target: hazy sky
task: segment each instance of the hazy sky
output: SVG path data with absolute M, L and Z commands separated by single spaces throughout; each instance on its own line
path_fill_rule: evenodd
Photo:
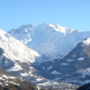
M 38 25 L 45 22 L 54 23 L 61 24 L 59 25 L 70 27 L 75 29 L 86 30 L 90 30 L 90 0 L 0 0 L 0 28 L 2 28 L 6 30 L 6 31 L 12 28 L 16 28 L 17 27 L 20 25 L 25 24 L 31 24 Z

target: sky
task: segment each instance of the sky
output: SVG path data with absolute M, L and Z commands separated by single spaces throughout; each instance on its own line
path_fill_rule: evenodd
M 13 28 L 16 28 L 21 25 L 28 24 L 32 24 L 37 26 L 38 25 L 45 22 L 52 23 L 60 24 L 61 26 L 70 27 L 75 29 L 84 30 L 88 30 L 89 32 L 90 28 L 90 0 L 0 0 L 0 28 L 5 29 L 3 30 L 8 31 Z

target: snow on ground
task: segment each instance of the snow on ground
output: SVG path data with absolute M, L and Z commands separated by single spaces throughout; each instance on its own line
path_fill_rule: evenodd
M 21 73 L 22 78 L 23 76 L 26 77 L 30 75 L 26 72 L 27 73 Z
M 42 81 L 44 79 L 40 78 L 35 79 L 38 81 Z
M 83 41 L 84 44 L 89 46 L 90 44 L 90 38 L 87 39 Z
M 5 53 L 5 55 L 6 57 L 11 59 L 15 61 L 16 60 L 22 62 L 29 62 L 33 63 L 35 61 L 36 57 L 40 57 L 40 54 L 39 54 L 35 51 L 27 47 L 21 42 L 17 40 L 7 33 L 2 30 L 0 30 L 0 47 L 4 49 Z
M 59 74 L 61 73 L 55 70 L 50 73 L 52 74 Z
M 50 66 L 46 69 L 49 70 L 53 68 L 54 67 Z
M 16 64 L 12 67 L 6 70 L 7 71 L 19 71 L 24 69 L 20 66 L 21 65 L 14 63 Z
M 41 83 L 37 85 L 38 88 L 42 87 L 43 88 L 44 87 L 48 90 L 48 86 L 49 88 L 50 86 L 56 89 L 57 90 L 76 90 L 76 89 L 78 86 L 64 82 L 60 82 L 50 81 L 46 81 L 48 82 Z
M 16 77 L 8 75 L 4 73 L 2 73 L 4 74 L 0 73 L 0 82 L 1 80 L 0 85 L 3 86 L 8 86 L 10 83 L 15 85 L 19 85 L 19 83 L 15 81 L 17 80 Z
M 77 59 L 80 61 L 84 60 L 84 57 L 82 57 Z

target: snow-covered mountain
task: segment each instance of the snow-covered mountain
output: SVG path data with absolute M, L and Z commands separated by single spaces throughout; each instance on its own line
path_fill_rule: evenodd
M 62 59 L 60 60 L 61 59 L 51 61 L 47 61 L 42 63 L 38 66 L 36 68 L 40 70 L 40 73 L 44 76 L 53 80 L 54 80 L 58 81 L 57 80 L 61 81 L 63 80 L 71 83 L 75 83 L 80 84 L 87 83 L 89 82 L 90 84 L 90 79 L 89 81 L 90 77 L 90 38 L 85 39 L 83 42 L 81 42 L 68 54 Z
M 27 34 L 22 33 L 22 30 L 25 31 L 26 29 L 21 29 L 11 30 L 9 33 L 19 40 L 23 41 L 24 45 L 25 43 L 28 47 L 33 49 L 40 53 L 40 55 L 44 58 L 45 62 L 44 60 L 41 64 L 37 64 L 35 67 L 39 72 L 40 74 L 48 79 L 59 81 L 66 80 L 69 82 L 77 83 L 82 84 L 83 80 L 85 80 L 85 82 L 89 82 L 88 79 L 89 78 L 90 78 L 88 74 L 89 74 L 90 61 L 89 63 L 90 57 L 90 38 L 87 37 L 90 37 L 90 31 L 83 31 L 75 30 L 70 28 L 59 26 L 61 25 L 53 24 L 49 24 L 45 23 L 38 26 L 33 29 L 30 28 L 30 31 L 28 30 L 29 37 L 25 39 L 26 34 L 28 36 Z M 31 39 L 31 41 L 29 41 L 27 40 Z M 23 40 L 25 40 L 28 42 L 26 42 Z M 23 36 L 24 38 L 24 39 L 22 38 Z M 17 37 L 19 36 L 20 38 Z M 88 73 L 85 72 L 87 72 L 88 70 Z M 20 31 L 21 33 L 19 33 Z M 20 36 L 21 34 L 21 38 Z M 89 39 L 86 39 L 87 38 Z
M 23 25 L 21 26 L 16 29 L 13 29 L 9 32 L 12 33 L 14 35 L 15 33 L 15 38 L 19 39 L 20 40 L 26 44 L 27 44 L 27 43 L 32 41 L 32 37 L 33 33 L 36 28 L 34 25 L 28 25 L 30 24 L 26 25 Z M 19 32 L 20 35 L 18 35 Z M 18 32 L 18 33 L 17 34 L 17 32 Z M 21 37 L 22 37 L 22 38 L 21 39 Z
M 26 46 L 21 42 L 17 40 L 7 33 L 2 30 L 0 30 L 0 47 L 4 52 L 4 53 L 0 58 L 0 67 L 14 75 L 18 77 L 19 78 L 27 79 L 29 82 L 30 80 L 34 83 L 41 82 L 39 81 L 45 80 L 45 79 L 41 77 L 38 73 L 38 72 L 32 65 L 32 63 L 36 61 L 37 59 L 41 59 L 40 54 L 39 54 L 35 51 L 31 49 Z
M 34 62 L 37 56 L 38 57 L 41 55 L 39 54 L 35 51 L 31 49 L 26 47 L 24 44 L 17 40 L 7 33 L 0 29 L 0 47 L 4 49 L 5 53 L 5 57 L 6 56 L 11 59 L 15 61 L 16 59 L 16 61 L 25 62 Z
M 44 23 L 36 27 L 31 25 L 28 25 L 27 27 L 27 25 L 19 27 L 19 28 L 9 31 L 10 34 L 19 40 L 23 41 L 23 43 L 27 45 L 29 47 L 35 50 L 42 55 L 45 59 L 45 60 L 47 59 L 51 59 L 49 60 L 54 59 L 61 58 L 68 54 L 78 43 L 82 41 L 86 38 L 90 36 L 90 32 L 88 31 L 83 31 L 83 32 L 69 28 L 65 27 L 63 27 L 57 24 L 52 24 Z
M 74 90 L 70 88 L 76 88 L 76 85 L 74 85 L 64 82 L 57 82 L 53 81 L 53 82 L 41 76 L 38 70 L 33 67 L 32 63 L 36 61 L 38 59 L 36 58 L 42 59 L 40 55 L 41 54 L 39 54 L 35 51 L 31 49 L 26 47 L 23 43 L 17 40 L 7 33 L 2 30 L 0 30 L 0 68 L 2 68 L 6 71 L 12 75 L 16 76 L 14 77 L 7 74 L 6 73 L 6 72 L 2 74 L 0 70 L 0 86 L 1 84 L 0 88 L 2 89 L 7 88 L 16 88 L 14 89 L 18 90 L 19 87 L 19 90 L 23 90 L 21 89 L 25 88 L 23 89 L 28 90 L 33 87 L 34 88 L 36 88 L 29 83 L 25 81 L 21 81 L 24 80 L 26 80 L 32 82 L 32 83 L 37 85 L 38 88 L 44 88 L 48 90 L 48 88 L 52 88 L 51 87 L 56 89 L 59 90 L 62 88 L 67 88 L 67 90 Z M 10 86 L 11 84 L 12 86 L 12 87 Z M 16 79 L 19 78 L 21 79 Z M 63 83 L 63 87 L 62 85 Z

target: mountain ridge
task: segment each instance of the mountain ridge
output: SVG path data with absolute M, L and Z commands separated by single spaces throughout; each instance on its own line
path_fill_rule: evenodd
M 33 63 L 38 59 L 42 60 L 42 56 L 41 58 L 40 54 L 24 45 L 23 43 L 18 40 L 17 40 L 9 34 L 1 30 L 0 29 L 1 34 L 0 32 L 0 47 L 4 52 L 1 58 L 0 59 L 0 67 L 7 71 L 8 72 L 14 75 L 19 78 L 28 79 L 29 82 L 30 80 L 34 83 L 40 82 L 41 81 L 46 80 L 45 78 L 41 77 L 37 70 L 32 66 L 32 62 Z
M 25 34 L 22 33 L 22 29 L 17 29 L 13 31 L 14 30 L 9 31 L 9 33 L 17 39 L 21 41 L 30 48 L 34 49 L 36 51 L 45 59 L 62 58 L 70 52 L 78 43 L 82 41 L 86 38 L 90 36 L 90 32 L 88 31 L 82 31 L 71 29 L 72 28 L 63 27 L 57 24 L 52 24 L 44 23 L 36 27 L 34 25 L 35 29 L 33 30 L 29 29 L 33 32 L 27 32 L 27 34 L 23 33 Z M 18 32 L 20 31 L 21 33 Z

